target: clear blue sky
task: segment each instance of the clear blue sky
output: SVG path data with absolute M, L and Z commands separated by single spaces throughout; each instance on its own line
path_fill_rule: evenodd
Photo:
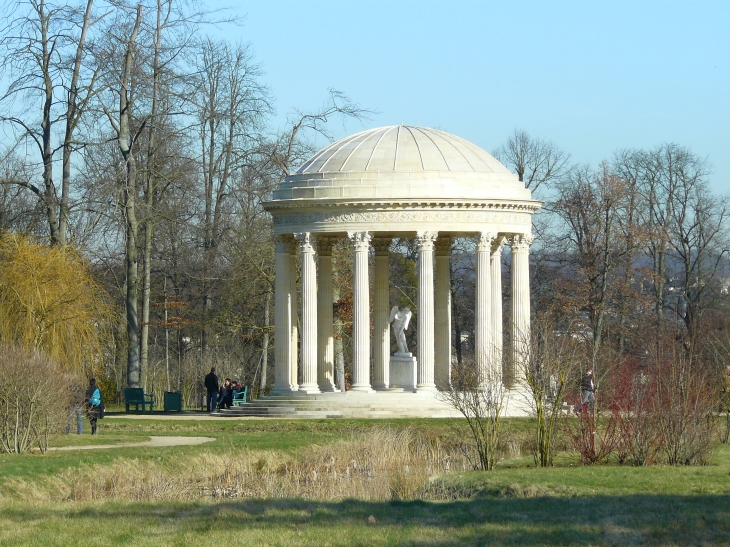
M 460 136 L 490 151 L 504 141 L 515 127 L 556 143 L 570 153 L 574 161 L 597 163 L 623 147 L 651 147 L 668 141 L 685 145 L 714 164 L 713 189 L 730 194 L 730 1 L 625 1 L 523 2 L 367 0 L 313 1 L 256 0 L 239 2 L 233 11 L 246 18 L 243 27 L 220 33 L 251 44 L 266 74 L 263 78 L 275 95 L 280 125 L 292 108 L 313 109 L 322 103 L 330 86 L 344 92 L 360 105 L 378 112 L 369 122 L 335 126 L 338 138 L 365 128 L 402 123 L 440 128 Z M 211 8 L 231 4 L 225 1 L 209 0 Z

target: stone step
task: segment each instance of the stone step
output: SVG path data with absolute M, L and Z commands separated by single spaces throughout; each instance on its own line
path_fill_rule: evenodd
M 302 410 L 291 407 L 279 407 L 275 408 L 265 407 L 239 407 L 235 409 L 225 409 L 215 414 L 219 416 L 284 416 L 288 417 L 291 416 L 317 418 L 322 418 L 337 417 L 343 414 L 339 411 L 331 409 L 315 410 Z
M 290 395 L 266 396 L 214 414 L 218 416 L 284 417 L 289 418 L 323 418 L 338 417 L 361 418 L 388 418 L 411 417 L 438 418 L 458 417 L 462 416 L 436 394 L 427 392 L 413 393 L 380 391 L 371 393 L 353 392 L 342 393 L 302 394 L 294 393 Z M 529 410 L 521 407 L 517 393 L 513 393 L 513 397 L 505 409 L 505 416 L 523 416 L 529 414 Z

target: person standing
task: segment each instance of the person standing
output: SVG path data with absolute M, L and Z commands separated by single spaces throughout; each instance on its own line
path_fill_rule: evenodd
M 90 378 L 90 384 L 86 392 L 85 399 L 87 406 L 87 415 L 90 421 L 91 427 L 91 434 L 94 435 L 97 433 L 97 420 L 102 417 L 103 407 L 101 392 L 98 386 L 97 386 L 95 378 Z
M 205 376 L 204 382 L 207 393 L 206 403 L 208 413 L 215 411 L 218 403 L 219 381 L 217 376 L 215 373 L 215 367 L 211 367 L 210 373 Z
M 585 406 L 587 404 L 591 413 L 593 412 L 595 401 L 595 386 L 593 373 L 593 369 L 589 368 L 583 376 L 581 382 L 581 391 L 582 395 L 581 404 Z

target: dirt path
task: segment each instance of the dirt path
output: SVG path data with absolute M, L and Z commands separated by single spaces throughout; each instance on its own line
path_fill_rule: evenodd
M 111 414 L 107 413 L 104 419 L 124 419 L 147 420 L 187 421 L 194 420 L 216 421 L 247 420 L 270 420 L 270 417 L 254 416 L 214 416 L 207 413 L 167 413 L 151 414 L 117 413 Z
M 85 450 L 100 449 L 106 449 L 124 447 L 162 447 L 204 444 L 215 440 L 215 438 L 205 437 L 158 436 L 151 436 L 149 441 L 129 443 L 123 443 L 103 445 L 74 446 L 49 448 L 50 451 Z

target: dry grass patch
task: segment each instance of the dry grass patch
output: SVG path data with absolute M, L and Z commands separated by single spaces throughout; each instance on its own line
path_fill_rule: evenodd
M 209 448 L 192 455 L 176 457 L 173 464 L 160 460 L 145 461 L 119 458 L 109 464 L 98 464 L 84 468 L 68 470 L 39 484 L 17 479 L 11 481 L 4 490 L 26 499 L 61 501 L 122 500 L 147 501 L 249 498 L 294 498 L 318 500 L 333 500 L 349 498 L 372 501 L 424 499 L 440 499 L 449 492 L 431 487 L 433 478 L 450 471 L 470 469 L 468 459 L 458 450 L 443 445 L 437 436 L 421 436 L 412 429 L 384 429 L 374 429 L 325 446 L 313 445 L 297 454 L 232 448 L 219 453 Z

